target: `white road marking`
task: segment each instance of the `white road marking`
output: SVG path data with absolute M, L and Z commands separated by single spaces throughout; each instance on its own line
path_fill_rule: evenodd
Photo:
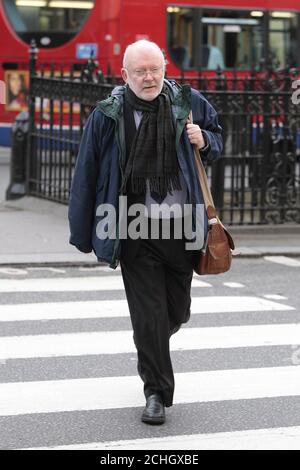
M 192 287 L 212 287 L 212 284 L 209 283 L 205 281 L 201 281 L 201 280 L 194 276 L 192 280 Z
M 245 285 L 240 283 L 234 282 L 224 282 L 223 285 L 227 287 L 234 288 L 241 288 L 245 287 Z
M 34 292 L 71 291 L 113 290 L 124 289 L 121 276 L 110 276 L 89 277 L 49 278 L 23 279 L 13 280 L 0 280 L 0 292 Z
M 96 332 L 61 334 L 17 336 L 0 337 L 0 360 L 22 358 L 31 358 L 107 354 L 135 353 L 132 331 L 105 331 Z M 171 350 L 193 350 L 224 348 L 253 347 L 283 345 L 300 345 L 300 324 L 281 324 L 279 325 L 261 325 L 191 328 L 183 328 L 175 335 L 171 337 L 170 344 Z
M 67 270 L 59 268 L 45 267 L 28 267 L 30 268 L 26 268 L 30 271 L 47 271 L 56 273 L 60 273 L 65 274 Z
M 122 317 L 129 316 L 128 304 L 126 300 L 100 300 L 96 301 L 58 302 L 0 305 L 0 322 L 43 320 L 56 320 L 73 319 L 96 318 Z M 192 301 L 191 308 L 192 314 L 225 313 L 235 312 L 270 311 L 278 310 L 282 311 L 291 310 L 295 308 L 282 304 L 262 299 L 257 297 L 243 296 L 209 296 L 207 297 L 192 297 Z
M 47 413 L 71 411 L 123 408 L 144 406 L 145 402 L 139 376 L 125 376 L 123 377 L 112 377 L 16 383 L 8 383 L 0 384 L 0 415 L 5 416 L 36 413 Z M 228 370 L 181 373 L 175 374 L 176 388 L 174 404 L 248 399 L 274 397 L 295 396 L 300 396 L 300 382 L 299 378 L 300 366 Z
M 256 450 L 300 450 L 300 427 L 290 427 L 274 428 L 227 432 L 217 433 L 201 434 L 181 435 L 128 440 L 97 442 L 81 444 L 75 444 L 49 447 L 31 448 L 26 450 L 106 450 L 150 450 L 154 449 L 159 450 Z
M 4 279 L 0 280 L 0 292 L 50 292 L 55 291 L 60 292 L 65 291 L 83 291 L 124 290 L 124 286 L 122 278 L 120 275 L 112 275 L 110 276 L 86 277 L 52 278 L 24 279 L 10 280 Z M 192 282 L 192 287 L 211 287 L 211 284 L 194 278 Z
M 79 266 L 78 271 L 87 272 L 105 272 L 103 273 L 110 272 L 108 273 L 117 272 L 121 272 L 120 266 L 119 266 L 115 269 L 112 272 L 112 268 L 111 268 L 107 266 L 93 266 L 89 267 L 80 267 Z
M 263 295 L 264 298 L 271 300 L 286 300 L 287 298 L 287 297 L 277 294 L 266 294 L 268 295 Z
M 277 263 L 285 265 L 291 267 L 300 267 L 300 261 L 297 260 L 293 258 L 290 258 L 286 256 L 265 256 L 264 259 L 268 261 Z
M 128 305 L 126 300 L 100 300 L 96 301 L 83 301 L 39 303 L 0 305 L 0 322 L 25 321 L 34 321 L 61 320 L 74 319 L 124 317 L 129 315 Z
M 13 268 L 6 267 L 8 268 L 0 268 L 0 273 L 6 275 L 15 275 L 17 276 L 22 275 L 26 275 L 28 274 L 27 270 L 23 269 Z M 2 281 L 3 280 L 0 280 L 0 284 Z

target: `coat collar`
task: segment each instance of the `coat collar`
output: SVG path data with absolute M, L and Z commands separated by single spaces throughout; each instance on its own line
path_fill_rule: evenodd
M 190 85 L 181 85 L 172 80 L 165 79 L 164 82 L 170 91 L 170 97 L 173 110 L 176 119 L 181 120 L 186 120 L 191 108 L 191 90 Z M 105 100 L 98 102 L 97 108 L 107 116 L 115 120 L 122 115 L 122 107 L 126 85 L 122 85 L 114 88 L 110 96 Z

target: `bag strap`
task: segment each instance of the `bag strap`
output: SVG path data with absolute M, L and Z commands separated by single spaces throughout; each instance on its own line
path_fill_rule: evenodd
M 207 176 L 200 154 L 200 152 L 196 145 L 193 145 L 194 156 L 198 173 L 199 180 L 202 192 L 209 225 L 220 224 L 225 231 L 228 238 L 229 246 L 234 251 L 235 245 L 231 235 L 218 217 L 214 203 L 209 184 Z M 191 110 L 188 119 L 189 123 L 193 123 L 192 111 Z
M 198 173 L 199 180 L 203 196 L 205 208 L 207 213 L 208 218 L 211 223 L 216 223 L 220 221 L 217 217 L 216 211 L 208 180 L 207 176 L 200 154 L 200 152 L 196 145 L 193 145 L 193 149 L 195 161 Z M 188 119 L 189 123 L 193 123 L 192 111 L 191 110 Z M 218 219 L 215 221 L 213 221 L 214 218 Z

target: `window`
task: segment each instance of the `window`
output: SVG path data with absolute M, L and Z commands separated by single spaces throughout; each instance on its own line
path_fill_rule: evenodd
M 260 65 L 260 61 L 264 55 L 264 20 L 265 16 L 263 11 L 247 11 L 212 9 L 168 7 L 168 42 L 171 58 L 182 70 L 195 69 L 202 69 L 215 70 L 219 67 L 223 69 L 235 69 L 239 70 L 258 69 Z
M 259 68 L 259 62 L 263 55 L 263 12 L 256 12 L 221 10 L 204 10 L 202 17 L 202 42 L 204 50 L 208 49 L 205 57 L 203 53 L 202 67 L 210 69 L 215 69 L 219 66 L 222 68 L 243 70 L 255 68 Z
M 292 12 L 274 11 L 270 13 L 269 28 L 269 44 L 270 56 L 273 62 L 276 67 L 284 67 L 288 66 L 293 67 L 297 67 L 297 14 Z
M 193 39 L 194 14 L 195 10 L 191 8 L 168 7 L 167 11 L 168 13 L 168 45 L 171 56 L 176 65 L 178 65 L 183 70 L 195 68 L 194 62 Z
M 4 0 L 4 8 L 11 25 L 14 30 L 23 41 L 29 44 L 33 38 L 36 40 L 38 47 L 45 48 L 56 47 L 64 44 L 75 36 L 81 29 L 92 9 L 94 5 L 95 1 L 69 0 L 60 1 L 48 0 Z

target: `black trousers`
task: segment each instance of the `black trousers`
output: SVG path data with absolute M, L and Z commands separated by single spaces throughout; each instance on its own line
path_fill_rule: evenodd
M 121 268 L 133 329 L 133 335 L 138 357 L 138 372 L 144 383 L 144 393 L 146 398 L 153 393 L 160 393 L 166 407 L 172 406 L 174 390 L 174 377 L 170 354 L 169 343 L 170 336 L 178 330 L 182 324 L 187 322 L 190 317 L 191 296 L 190 295 L 193 272 L 193 258 L 196 254 L 185 250 L 185 239 L 173 239 L 171 226 L 171 239 L 142 239 L 137 241 L 137 249 L 134 257 L 121 256 Z

